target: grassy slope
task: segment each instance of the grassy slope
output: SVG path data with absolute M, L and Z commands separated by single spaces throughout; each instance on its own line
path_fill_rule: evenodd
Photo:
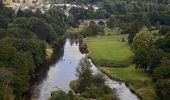
M 110 60 L 119 61 L 132 60 L 133 53 L 132 52 L 130 49 L 130 47 L 127 43 L 123 42 L 121 42 L 122 38 L 122 37 L 127 38 L 127 36 L 125 35 L 121 35 L 114 33 L 116 32 L 110 33 L 111 31 L 105 30 L 106 34 L 112 34 L 112 35 L 92 37 L 85 39 L 85 44 L 86 42 L 89 50 L 90 56 L 93 60 L 101 60 L 99 59 Z M 106 72 L 108 74 L 112 76 L 127 82 L 128 83 L 130 88 L 136 93 L 144 100 L 156 100 L 156 95 L 154 89 L 154 84 L 153 84 L 150 76 L 145 73 L 141 70 L 136 70 L 134 67 L 134 65 L 131 65 L 126 67 L 120 68 L 114 68 L 114 66 L 110 67 L 106 66 L 102 66 L 101 69 L 102 70 Z

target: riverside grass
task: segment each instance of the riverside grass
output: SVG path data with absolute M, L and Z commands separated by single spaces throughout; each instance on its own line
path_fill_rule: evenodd
M 86 43 L 89 51 L 89 55 L 93 62 L 98 65 L 101 66 L 100 69 L 107 74 L 107 75 L 126 82 L 131 90 L 135 93 L 143 100 L 157 100 L 157 97 L 154 88 L 154 83 L 153 83 L 151 78 L 150 75 L 146 74 L 143 70 L 135 69 L 134 65 L 132 64 L 133 54 L 133 53 L 130 46 L 127 42 L 127 35 L 121 35 L 115 32 L 111 33 L 113 31 L 109 30 L 105 30 L 105 35 L 103 36 L 99 36 L 91 37 L 84 39 L 84 43 Z M 122 42 L 122 38 L 126 39 L 125 40 L 125 42 Z M 115 62 L 120 63 L 119 65 L 116 65 Z
M 129 66 L 122 68 L 118 68 L 104 67 L 100 67 L 101 71 L 107 74 L 108 76 L 113 77 L 116 79 L 118 79 L 122 81 L 125 81 L 128 85 L 131 90 L 135 93 L 143 100 L 157 100 L 157 98 L 154 88 L 155 84 L 152 81 L 151 77 L 146 73 L 144 73 L 144 71 L 139 69 L 135 69 L 135 65 L 129 65 Z

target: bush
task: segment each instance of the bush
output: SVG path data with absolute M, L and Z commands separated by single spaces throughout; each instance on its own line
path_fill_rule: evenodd
M 76 93 L 78 93 L 78 90 L 79 84 L 77 80 L 72 80 L 74 81 L 71 81 L 69 85 L 71 89 L 74 89 L 72 90 Z
M 49 99 L 52 100 L 69 100 L 69 99 L 66 93 L 60 90 L 58 91 L 52 92 L 51 96 L 53 96 Z
M 170 100 L 170 79 L 162 79 L 156 82 L 156 90 L 158 97 L 162 100 Z
M 114 67 L 125 67 L 131 64 L 133 62 L 129 60 L 123 61 L 117 61 L 109 60 L 105 60 L 101 59 L 103 60 L 93 60 L 94 62 L 95 63 L 101 66 Z
M 125 38 L 123 37 L 121 41 L 124 42 L 126 42 Z
M 153 75 L 153 80 L 156 80 L 154 81 L 161 79 L 163 79 L 170 78 L 170 67 L 159 67 L 155 69 Z
M 84 29 L 81 33 L 84 37 L 94 36 L 98 34 L 103 34 L 104 33 L 104 29 L 100 26 L 95 24 L 93 24 Z

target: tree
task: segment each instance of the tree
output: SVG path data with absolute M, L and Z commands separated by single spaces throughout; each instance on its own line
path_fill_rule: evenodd
M 69 97 L 70 96 L 66 96 L 68 95 L 64 92 L 60 90 L 58 91 L 52 92 L 51 96 L 53 96 L 48 100 L 70 100 Z
M 80 94 L 83 90 L 84 91 L 88 88 L 90 87 L 92 80 L 92 73 L 90 61 L 89 62 L 87 58 L 83 58 L 80 62 L 78 67 L 77 70 L 77 74 L 76 75 L 78 78 L 79 85 L 80 83 L 81 85 L 79 88 Z
M 161 39 L 156 40 L 155 45 L 157 49 L 162 49 L 164 52 L 169 53 L 170 53 L 170 32 L 168 32 L 165 36 L 164 38 L 159 38 Z
M 134 39 L 132 45 L 133 50 L 135 55 L 134 60 L 135 65 L 136 63 L 136 67 L 137 69 L 139 65 L 140 67 L 144 68 L 145 71 L 149 71 L 157 65 L 157 63 L 159 64 L 160 57 L 157 57 L 157 55 L 151 53 L 154 51 L 156 51 L 155 49 L 151 49 L 153 44 L 153 36 L 148 30 L 144 29 L 143 29 L 138 33 L 137 34 Z M 155 60 L 157 61 L 159 62 L 155 62 Z
M 159 34 L 164 35 L 168 33 L 169 31 L 170 33 L 170 27 L 168 26 L 163 25 L 160 27 Z
M 9 22 L 8 18 L 4 17 L 5 16 L 0 15 L 0 28 L 8 28 Z
M 102 26 L 97 25 L 92 22 L 90 25 L 91 26 L 89 26 L 83 30 L 82 30 L 81 34 L 85 37 L 90 36 L 94 36 L 98 34 L 103 34 L 104 32 L 104 28 L 100 27 Z
M 170 66 L 161 66 L 157 68 L 154 70 L 153 77 L 153 79 L 156 81 L 160 79 L 166 79 L 170 77 Z
M 143 48 L 147 50 L 151 49 L 153 44 L 153 34 L 146 29 L 145 28 L 143 29 L 138 33 L 137 34 L 134 39 L 132 45 L 133 50 L 136 50 L 140 48 Z
M 133 62 L 137 65 L 135 66 L 136 70 L 138 68 L 144 68 L 146 72 L 147 66 L 147 59 L 148 61 L 147 56 L 147 51 L 143 48 L 139 48 L 135 50 L 134 53 L 134 57 Z
M 125 30 L 120 33 L 129 33 L 128 39 L 128 43 L 130 43 L 130 45 L 133 41 L 133 40 L 137 33 L 140 29 L 140 24 L 136 21 L 132 22 L 129 26 L 127 26 L 126 30 Z
M 153 80 L 156 81 L 162 79 L 166 79 L 170 77 L 170 61 L 167 57 L 163 57 L 161 61 L 161 65 L 154 70 L 153 75 Z
M 170 98 L 170 90 L 169 92 L 170 88 L 170 79 L 162 79 L 156 82 L 156 92 L 158 96 L 160 99 L 161 100 L 169 100 Z
M 149 72 L 152 73 L 153 73 L 153 72 L 155 69 L 156 68 L 161 64 L 161 60 L 163 56 L 163 54 L 162 50 L 158 50 L 158 49 L 153 48 L 149 50 L 147 54 L 147 67 Z

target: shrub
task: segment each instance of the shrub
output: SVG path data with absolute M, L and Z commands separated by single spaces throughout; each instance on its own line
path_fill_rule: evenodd
M 58 91 L 52 92 L 51 94 L 52 98 L 51 96 L 50 100 L 69 100 L 69 99 L 65 92 L 64 92 L 60 90 Z
M 72 90 L 76 93 L 78 93 L 78 90 L 79 84 L 77 80 L 72 80 L 74 81 L 71 81 L 69 85 L 71 89 L 74 89 Z
M 163 79 L 170 78 L 170 67 L 159 67 L 155 69 L 153 75 L 153 80 L 156 80 L 154 81 L 161 79 Z
M 156 83 L 156 90 L 158 97 L 162 100 L 170 100 L 170 79 L 160 79 L 162 80 L 158 80 Z

